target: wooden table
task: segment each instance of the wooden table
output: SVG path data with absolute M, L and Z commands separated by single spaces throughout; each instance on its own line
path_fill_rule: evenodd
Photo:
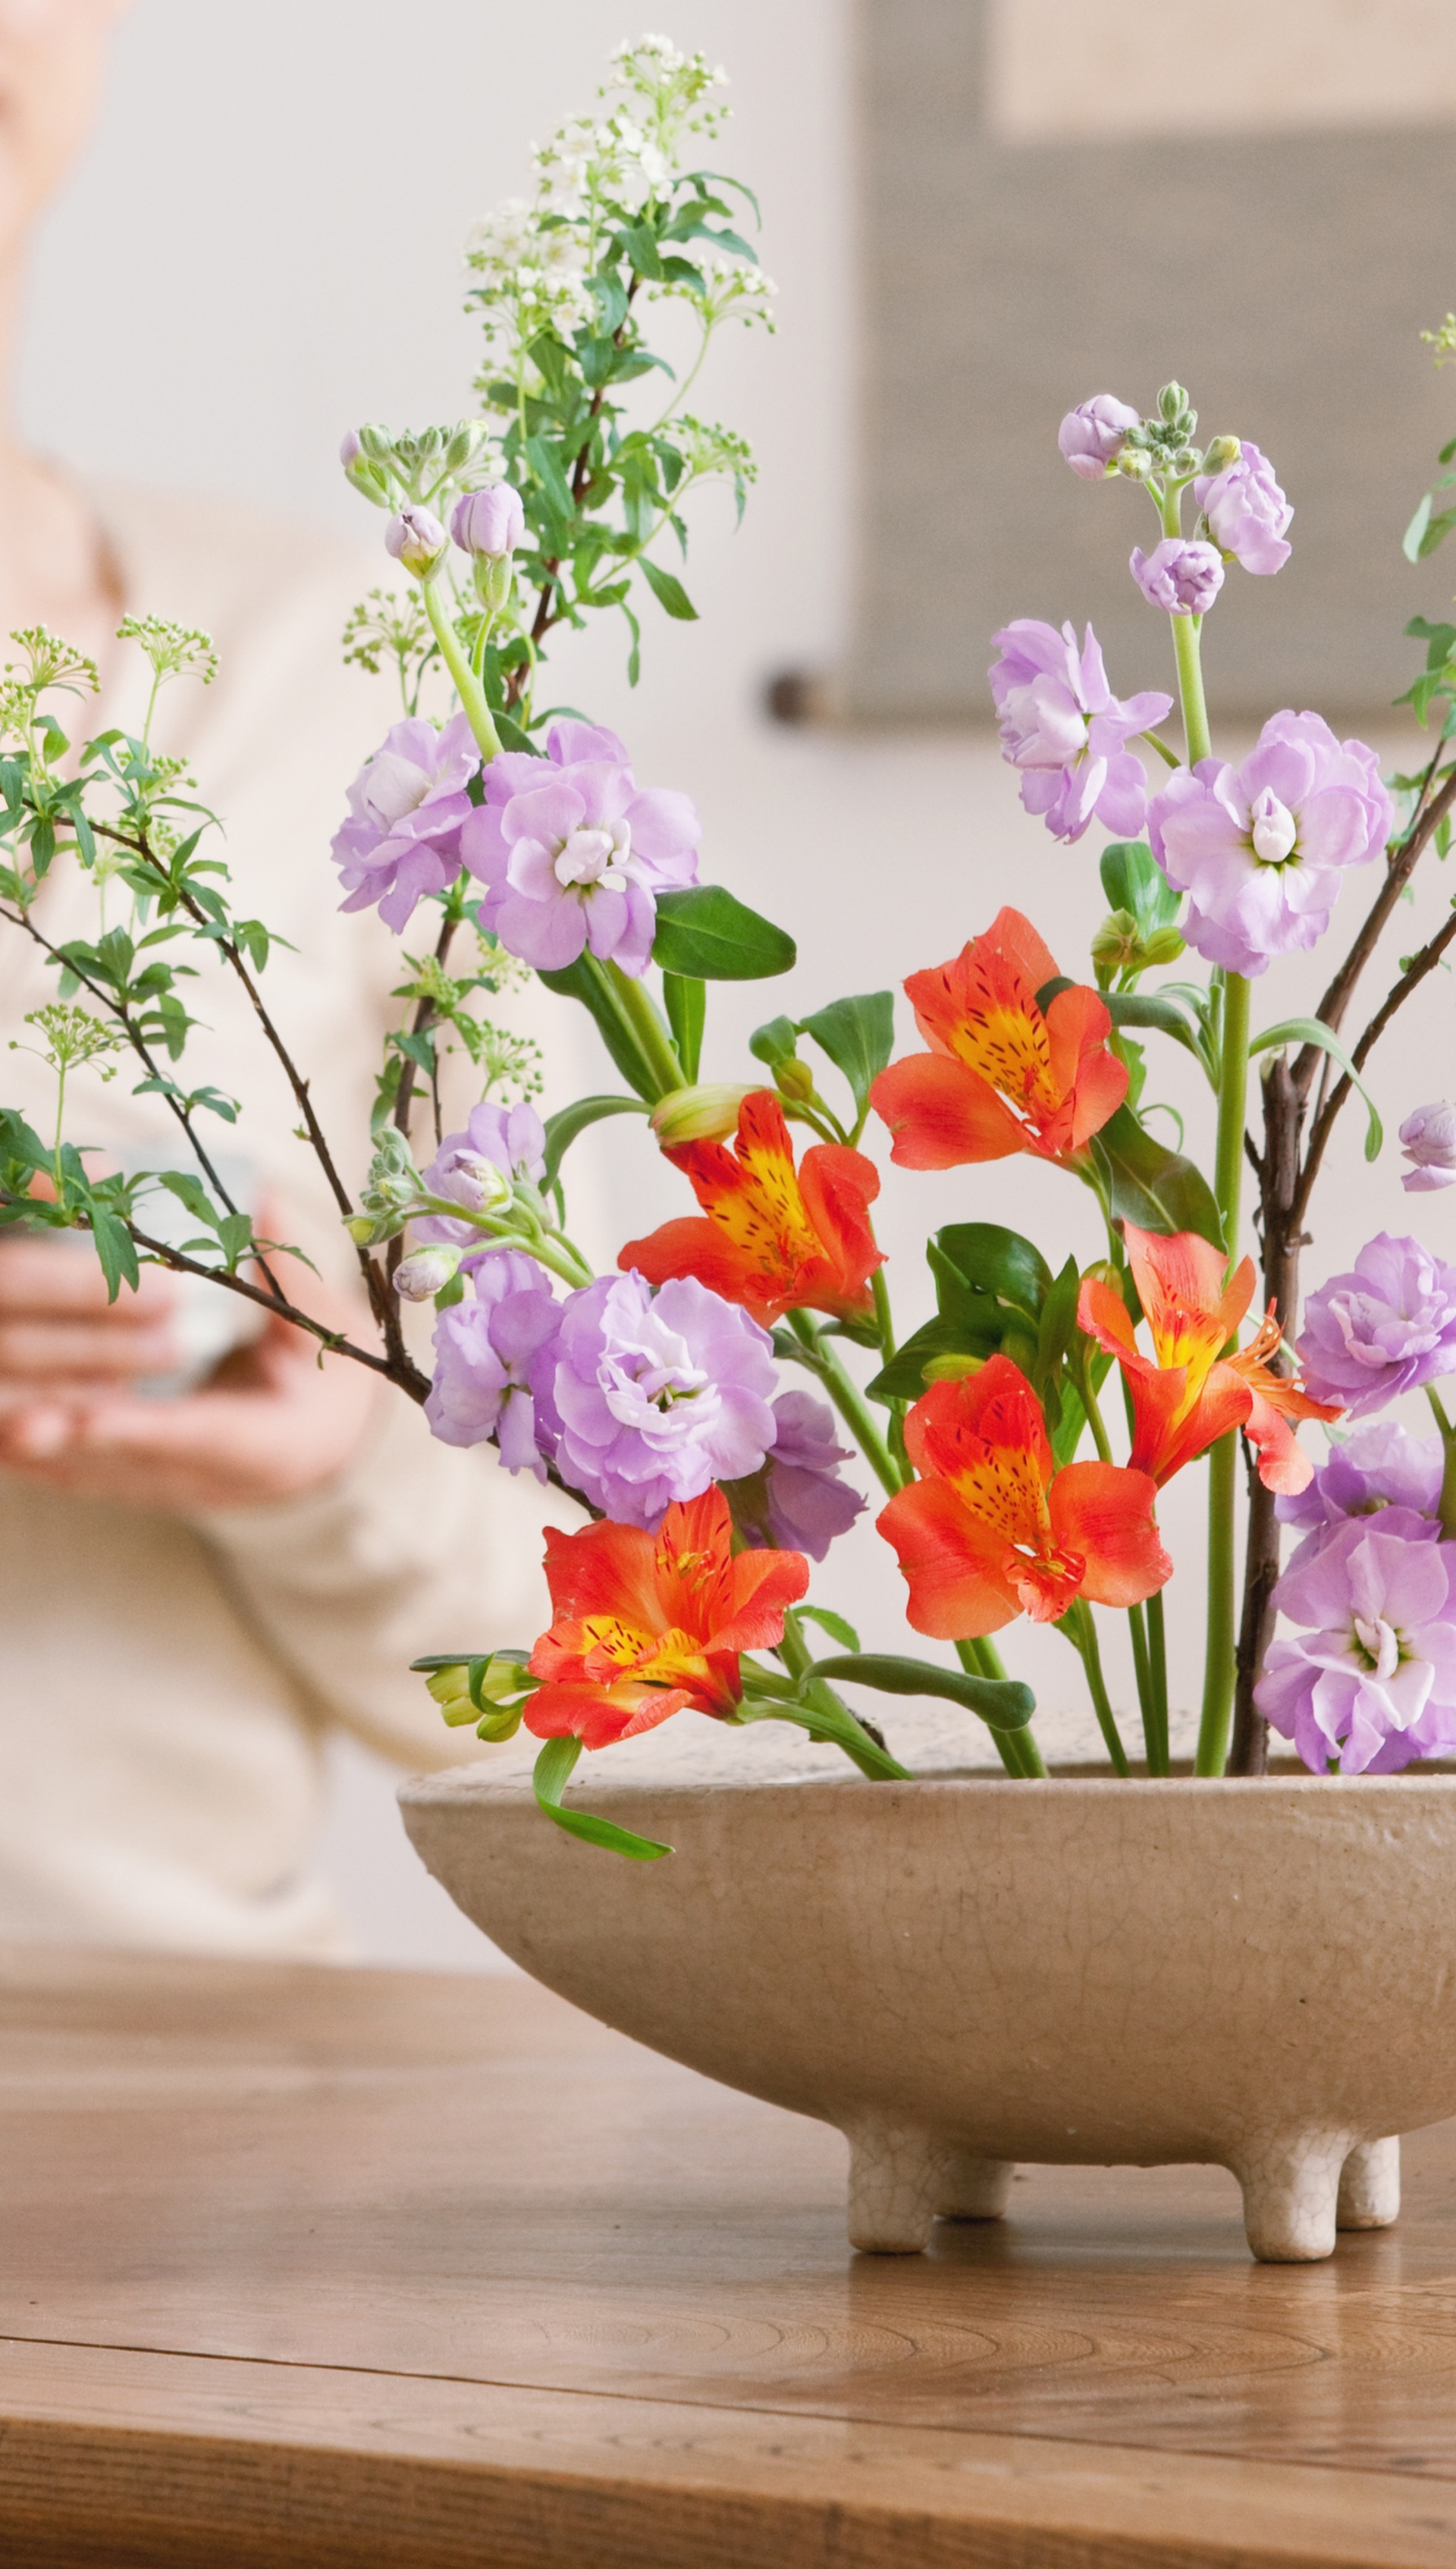
M 1330 2265 L 1259 2269 L 1247 2258 L 1234 2183 L 1220 2171 L 1027 2171 L 1003 2226 L 940 2225 L 927 2259 L 855 2259 L 843 2242 L 844 2146 L 836 2134 L 725 2091 L 636 2049 L 524 1982 L 71 1956 L 42 1950 L 1 1958 L 0 2555 L 13 2569 L 1138 2569 L 1450 2568 L 1456 2561 L 1456 2126 L 1408 2145 L 1408 2213 L 1397 2231 L 1345 2239 Z

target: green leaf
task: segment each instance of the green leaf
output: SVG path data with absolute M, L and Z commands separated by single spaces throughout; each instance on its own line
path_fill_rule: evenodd
M 782 1063 L 796 1058 L 798 1030 L 794 1022 L 785 1015 L 780 1015 L 754 1030 L 749 1039 L 749 1052 L 772 1069 Z
M 653 1861 L 674 1852 L 671 1847 L 639 1836 L 591 1814 L 561 1808 L 561 1797 L 579 1756 L 582 1742 L 572 1736 L 546 1739 L 537 1759 L 533 1776 L 534 1789 L 539 1805 L 556 1825 L 580 1840 L 636 1861 Z
M 666 1012 L 686 1083 L 691 1085 L 698 1080 L 706 1012 L 706 986 L 702 979 L 667 971 L 663 977 L 663 995 Z
M 140 1269 L 135 1245 L 125 1224 L 116 1217 L 93 1203 L 90 1215 L 93 1238 L 108 1289 L 108 1300 L 115 1303 L 123 1280 L 135 1290 L 140 1283 Z
M 922 1325 L 901 1344 L 893 1358 L 867 1384 L 867 1395 L 881 1402 L 917 1399 L 931 1380 L 958 1377 L 977 1368 L 991 1354 L 1001 1351 L 1000 1335 L 979 1332 L 963 1318 L 938 1318 Z M 1028 1337 L 1024 1351 L 1028 1357 L 1035 1342 Z
M 654 1103 L 662 1086 L 648 1066 L 609 992 L 590 968 L 585 955 L 560 971 L 540 971 L 537 978 L 551 992 L 578 1000 L 591 1014 L 614 1065 L 640 1098 Z
M 858 1652 L 861 1647 L 858 1633 L 844 1618 L 830 1610 L 810 1604 L 802 1604 L 795 1611 L 799 1619 L 813 1622 L 832 1640 L 838 1642 L 846 1650 Z
M 601 1120 L 628 1112 L 645 1113 L 647 1108 L 641 1099 L 607 1094 L 586 1096 L 552 1115 L 546 1122 L 546 1186 L 554 1185 L 565 1152 L 581 1133 Z
M 1251 1041 L 1250 1057 L 1293 1043 L 1313 1045 L 1329 1055 L 1347 1076 L 1365 1104 L 1367 1115 L 1367 1130 L 1364 1152 L 1366 1162 L 1375 1160 L 1383 1145 L 1383 1128 L 1379 1114 L 1354 1065 L 1349 1053 L 1329 1027 L 1317 1018 L 1293 1018 L 1268 1029 Z
M 492 718 L 503 748 L 511 751 L 528 753 L 539 757 L 543 754 L 539 743 L 509 714 L 499 708 L 494 708 Z
M 1112 1217 L 1161 1236 L 1193 1232 L 1220 1248 L 1226 1248 L 1217 1204 L 1206 1179 L 1192 1161 L 1158 1143 L 1124 1104 L 1093 1138 L 1090 1146 L 1109 1193 Z
M 1021 1681 L 988 1679 L 898 1654 L 857 1654 L 817 1661 L 813 1673 L 817 1677 L 864 1684 L 877 1690 L 904 1696 L 928 1696 L 952 1701 L 976 1713 L 992 1729 L 1009 1732 L 1026 1726 L 1036 1708 L 1033 1691 Z
M 699 886 L 659 895 L 653 958 L 665 972 L 707 980 L 748 980 L 771 977 L 791 969 L 797 958 L 797 946 L 788 934 L 737 901 L 733 895 L 720 886 Z
M 1171 1036 L 1202 1061 L 1204 1057 L 1198 1031 L 1182 1008 L 1175 1001 L 1155 994 L 1105 991 L 1101 994 L 1116 1027 L 1135 1026 L 1160 1030 Z
M 811 1035 L 849 1082 L 861 1120 L 868 1111 L 870 1086 L 889 1063 L 894 1043 L 894 994 L 886 990 L 837 1000 L 799 1022 L 799 1033 Z
M 1182 898 L 1167 881 L 1144 841 L 1112 843 L 1103 850 L 1099 869 L 1103 888 L 1112 910 L 1125 910 L 1133 916 L 1145 939 L 1156 927 L 1171 925 L 1176 920 Z
M 792 1699 L 746 1695 L 739 1709 L 738 1718 L 744 1722 L 773 1718 L 788 1720 L 807 1730 L 812 1737 L 839 1746 L 868 1777 L 876 1781 L 912 1780 L 910 1771 L 872 1738 L 848 1707 L 839 1702 L 827 1686 L 822 1690 L 827 1700 L 811 1703 Z
M 1008 1303 L 1035 1321 L 1052 1281 L 1051 1271 L 1038 1250 L 1023 1237 L 994 1224 L 974 1223 L 948 1226 L 936 1234 L 925 1252 L 936 1284 L 937 1303 L 943 1317 L 965 1315 L 989 1319 L 992 1304 Z
M 677 577 L 642 554 L 638 559 L 638 566 L 667 614 L 677 620 L 697 620 L 697 612 Z

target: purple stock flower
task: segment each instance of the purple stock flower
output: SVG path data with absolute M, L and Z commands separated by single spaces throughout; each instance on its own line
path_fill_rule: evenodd
M 474 1446 L 495 1435 L 503 1464 L 513 1472 L 529 1470 L 543 1483 L 556 1442 L 556 1419 L 550 1396 L 554 1347 L 563 1314 L 539 1264 L 520 1252 L 494 1251 L 472 1264 L 475 1294 L 439 1313 L 434 1334 L 437 1366 L 424 1410 L 435 1438 L 454 1446 Z
M 1312 1770 L 1322 1773 L 1336 1754 L 1342 1773 L 1393 1772 L 1417 1757 L 1443 1754 L 1456 1747 L 1456 1545 L 1411 1541 L 1354 1519 L 1278 1583 L 1274 1603 L 1288 1619 L 1309 1629 L 1298 1639 L 1280 1638 L 1273 1644 L 1255 1696 L 1261 1710 Z
M 1223 584 L 1225 575 L 1222 557 L 1214 546 L 1200 542 L 1166 538 L 1149 555 L 1137 547 L 1130 557 L 1130 572 L 1150 604 L 1175 614 L 1203 614 L 1211 606 Z
M 1409 1389 L 1420 1387 L 1456 1370 L 1456 1267 L 1444 1264 L 1415 1239 L 1381 1234 L 1361 1248 L 1353 1270 L 1333 1277 L 1304 1302 L 1304 1328 L 1296 1344 L 1305 1388 L 1314 1399 L 1341 1403 L 1352 1420 L 1369 1416 Z
M 524 540 L 525 522 L 522 498 L 512 485 L 501 483 L 461 496 L 451 513 L 450 532 L 456 546 L 471 555 L 493 558 L 511 554 Z
M 445 551 L 448 542 L 445 528 L 433 513 L 421 506 L 409 504 L 390 520 L 385 533 L 385 550 L 406 568 L 418 574 L 429 570 Z
M 1290 1572 L 1310 1560 L 1332 1533 L 1354 1520 L 1378 1520 L 1378 1530 L 1411 1541 L 1435 1541 L 1440 1533 L 1439 1508 L 1445 1456 L 1438 1436 L 1418 1437 L 1394 1421 L 1378 1420 L 1359 1425 L 1330 1451 L 1302 1492 L 1277 1498 L 1274 1513 L 1281 1523 L 1300 1529 L 1305 1537 L 1287 1564 Z
M 1192 896 L 1182 934 L 1207 960 L 1246 975 L 1263 974 L 1272 956 L 1312 946 L 1328 927 L 1344 869 L 1370 861 L 1385 846 L 1394 816 L 1374 752 L 1356 740 L 1340 742 L 1317 714 L 1283 711 L 1267 721 L 1253 754 L 1238 768 L 1212 758 L 1176 771 L 1148 805 L 1148 827 L 1153 852 L 1170 884 Z
M 467 719 L 462 713 L 439 731 L 430 721 L 417 717 L 396 723 L 348 789 L 349 814 L 331 844 L 347 896 L 340 908 L 350 913 L 377 904 L 382 919 L 398 932 L 404 928 L 421 897 L 446 890 L 461 870 L 461 827 L 473 809 L 467 788 L 480 767 L 480 755 Z
M 632 1272 L 602 1279 L 566 1298 L 551 1389 L 561 1424 L 557 1461 L 563 1479 L 617 1521 L 654 1531 L 670 1501 L 697 1498 L 715 1481 L 740 1479 L 758 1470 L 776 1435 L 769 1398 L 775 1383 L 771 1336 L 745 1313 L 692 1279 L 670 1281 L 654 1297 L 642 1277 Z
M 1063 417 L 1058 433 L 1058 447 L 1063 458 L 1078 478 L 1101 480 L 1123 447 L 1129 430 L 1139 425 L 1139 413 L 1109 394 L 1100 394 L 1074 407 Z
M 839 1476 L 839 1465 L 852 1459 L 852 1450 L 838 1444 L 835 1418 L 829 1406 L 805 1390 L 783 1393 L 771 1403 L 776 1429 L 774 1445 L 759 1472 L 729 1486 L 726 1492 L 738 1529 L 749 1547 L 798 1551 L 823 1562 L 833 1541 L 851 1527 L 865 1508 L 865 1499 Z
M 551 726 L 546 761 L 527 753 L 502 752 L 485 770 L 485 806 L 473 813 L 462 836 L 463 861 L 486 886 L 481 920 L 515 954 L 538 969 L 563 969 L 586 948 L 637 977 L 649 961 L 655 922 L 655 893 L 695 883 L 699 824 L 692 801 L 676 791 L 638 790 L 623 745 L 613 732 L 567 718 Z
M 1248 572 L 1267 575 L 1278 572 L 1292 551 L 1284 537 L 1293 513 L 1261 450 L 1246 441 L 1238 458 L 1217 475 L 1197 477 L 1194 484 L 1195 500 L 1206 521 L 1213 541 L 1225 555 L 1235 557 Z
M 465 1130 L 447 1135 L 435 1157 L 421 1173 L 426 1192 L 458 1202 L 477 1214 L 508 1198 L 511 1182 L 521 1177 L 537 1185 L 545 1178 L 546 1135 L 538 1111 L 527 1102 L 508 1107 L 488 1100 L 472 1109 Z M 414 1238 L 423 1242 L 479 1245 L 481 1236 L 474 1226 L 431 1215 L 412 1224 Z M 503 1187 L 493 1182 L 493 1173 L 508 1183 Z
M 1401 1179 L 1404 1190 L 1410 1192 L 1436 1191 L 1456 1182 L 1456 1108 L 1438 1101 L 1416 1109 L 1399 1127 L 1399 1137 L 1406 1157 L 1413 1163 Z
M 1043 818 L 1052 835 L 1068 843 L 1079 839 L 1094 817 L 1124 839 L 1140 835 L 1147 810 L 1147 778 L 1142 762 L 1124 744 L 1162 719 L 1172 709 L 1170 696 L 1149 691 L 1122 702 L 1110 693 L 1099 645 L 1089 623 L 1080 653 L 1069 621 L 1060 631 L 1037 619 L 1021 618 L 991 636 L 1002 655 L 988 673 L 1004 758 L 1022 772 L 1020 795 L 1024 809 Z

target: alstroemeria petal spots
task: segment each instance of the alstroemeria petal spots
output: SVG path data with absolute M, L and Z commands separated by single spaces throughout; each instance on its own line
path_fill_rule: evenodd
M 1116 1110 L 1126 1094 L 1128 1070 L 1108 1047 L 1112 1019 L 1097 992 L 1081 987 L 1057 993 L 1043 1013 L 1035 994 L 1058 976 L 1054 958 L 1020 913 L 1004 908 L 989 928 L 944 965 L 912 975 L 905 985 L 930 1052 L 892 1065 L 874 1082 L 871 1101 L 894 1135 L 893 1159 L 900 1165 L 927 1168 L 998 1158 L 1020 1149 L 1054 1160 L 1074 1158 Z

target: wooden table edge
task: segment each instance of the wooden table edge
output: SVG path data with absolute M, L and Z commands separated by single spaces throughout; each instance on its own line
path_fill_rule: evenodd
M 492 2383 L 11 2339 L 0 2341 L 0 2544 L 35 2569 L 125 2560 L 231 2569 L 286 2557 L 294 2569 L 1447 2569 L 1456 2555 L 1456 2485 L 1391 2473 L 937 2427 L 888 2427 L 771 2406 L 733 2407 Z

